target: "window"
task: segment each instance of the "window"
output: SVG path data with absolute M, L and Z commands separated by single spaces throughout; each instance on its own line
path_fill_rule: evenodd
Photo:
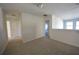
M 76 29 L 79 30 L 79 21 L 77 21 L 76 24 Z
M 74 22 L 70 21 L 66 23 L 66 29 L 73 29 L 73 23 Z
M 63 28 L 66 29 L 79 30 L 79 20 L 73 19 L 75 20 L 64 20 L 63 24 Z

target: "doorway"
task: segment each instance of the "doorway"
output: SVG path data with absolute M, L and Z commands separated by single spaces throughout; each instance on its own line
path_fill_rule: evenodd
M 45 37 L 49 37 L 49 20 L 46 20 L 45 23 Z
M 21 20 L 16 16 L 8 15 L 8 17 L 6 19 L 7 31 L 8 40 L 21 39 Z

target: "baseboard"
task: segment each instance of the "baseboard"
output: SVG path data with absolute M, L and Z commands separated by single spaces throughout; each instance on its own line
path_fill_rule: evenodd
M 31 41 L 42 38 L 45 36 L 40 36 L 42 37 L 38 37 L 34 39 L 26 41 L 27 40 L 23 40 L 23 43 L 31 42 Z
M 50 38 L 51 39 L 59 42 L 64 44 L 68 45 L 79 48 L 79 46 L 72 44 L 67 43 L 63 41 L 58 40 Z
M 39 36 L 41 37 L 37 37 L 34 39 L 39 39 L 45 37 L 43 36 Z

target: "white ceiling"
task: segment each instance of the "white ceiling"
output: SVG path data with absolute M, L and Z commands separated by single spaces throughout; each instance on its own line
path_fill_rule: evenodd
M 6 11 L 14 10 L 18 10 L 22 12 L 26 12 L 31 13 L 37 15 L 41 15 L 46 14 L 51 15 L 55 15 L 64 19 L 68 19 L 76 17 L 79 17 L 79 5 L 75 5 L 75 3 L 46 3 L 46 5 L 42 8 L 37 7 L 31 3 L 3 3 L 5 4 L 1 3 L 0 2 L 0 7 L 1 7 Z

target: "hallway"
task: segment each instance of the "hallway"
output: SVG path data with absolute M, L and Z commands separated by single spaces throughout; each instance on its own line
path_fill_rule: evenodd
M 79 48 L 68 45 L 54 40 L 43 37 L 44 38 L 41 38 L 27 42 L 28 43 L 23 43 L 22 40 L 18 39 L 16 40 L 12 40 L 9 42 L 7 47 L 5 51 L 4 52 L 5 55 L 8 55 L 6 54 L 11 55 L 64 55 L 68 54 L 66 55 L 75 54 L 79 54 Z

